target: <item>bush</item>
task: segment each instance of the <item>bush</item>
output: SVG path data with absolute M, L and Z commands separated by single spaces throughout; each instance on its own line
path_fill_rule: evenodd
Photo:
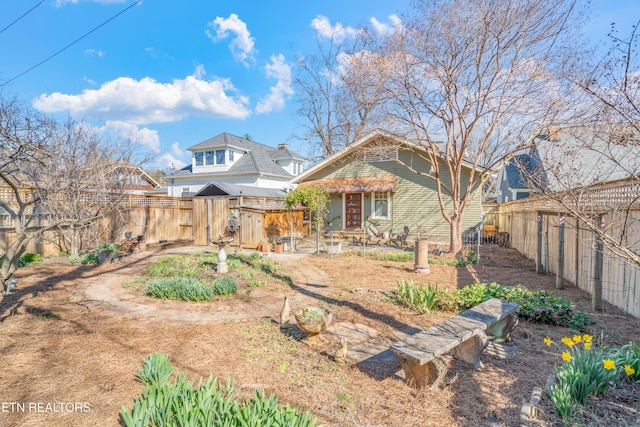
M 210 301 L 214 293 L 214 288 L 202 285 L 196 278 L 162 278 L 150 281 L 147 285 L 147 294 L 153 297 L 162 299 L 192 301 Z
M 213 293 L 219 295 L 223 295 L 221 296 L 227 295 L 236 294 L 238 287 L 236 280 L 230 277 L 226 277 L 222 278 L 216 279 L 213 285 Z
M 168 382 L 168 378 L 173 370 L 166 355 L 149 355 L 146 360 L 141 372 L 154 373 L 150 377 L 138 375 L 144 383 L 144 393 L 139 393 L 138 398 L 134 400 L 132 410 L 122 406 L 120 412 L 121 422 L 128 427 L 173 426 L 241 426 L 314 427 L 318 421 L 308 411 L 303 413 L 292 409 L 289 405 L 281 406 L 275 395 L 266 396 L 263 392 L 257 391 L 251 400 L 241 400 L 237 398 L 236 387 L 229 380 L 224 384 L 210 376 L 206 382 L 200 379 L 196 386 L 181 373 L 173 382 Z
M 96 264 L 99 262 L 97 254 L 93 253 L 89 253 L 84 255 L 81 257 L 81 263 L 84 264 Z
M 23 266 L 30 263 L 37 263 L 41 261 L 42 259 L 41 255 L 36 253 L 27 253 L 23 255 L 22 255 L 19 261 L 19 266 Z

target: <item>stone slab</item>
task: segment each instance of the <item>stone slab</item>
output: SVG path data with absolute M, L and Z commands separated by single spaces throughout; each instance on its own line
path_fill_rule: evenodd
M 350 346 L 356 346 L 380 335 L 378 331 L 365 325 L 351 322 L 338 322 L 330 325 L 326 332 L 339 338 L 345 338 Z

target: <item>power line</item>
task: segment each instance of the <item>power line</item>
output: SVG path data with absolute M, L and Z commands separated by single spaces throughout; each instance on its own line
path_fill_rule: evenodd
M 105 25 L 130 9 L 136 5 L 142 2 L 142 0 L 136 0 L 136 1 L 121 11 L 114 15 L 91 30 L 43 60 L 28 69 L 8 80 L 0 84 L 0 88 L 8 84 L 43 64 L 85 38 Z
M 26 12 L 22 15 L 0 30 L 0 34 L 12 26 L 23 18 L 34 10 L 39 6 L 44 3 L 45 0 L 41 0 L 41 1 Z

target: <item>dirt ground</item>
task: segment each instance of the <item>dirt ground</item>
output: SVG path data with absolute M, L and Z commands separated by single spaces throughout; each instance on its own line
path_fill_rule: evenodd
M 414 391 L 394 372 L 396 367 L 337 363 L 326 355 L 338 346 L 329 340 L 323 347 L 307 345 L 276 324 L 285 294 L 291 298 L 293 309 L 311 303 L 332 309 L 338 321 L 359 323 L 379 332 L 378 340 L 391 344 L 402 330 L 430 327 L 452 314 L 434 312 L 420 315 L 385 301 L 383 296 L 395 288 L 397 279 L 411 279 L 416 283 L 437 283 L 440 288 L 455 288 L 478 282 L 496 282 L 508 285 L 522 284 L 531 289 L 548 289 L 571 300 L 580 309 L 599 321 L 590 330 L 599 345 L 621 345 L 633 340 L 640 343 L 640 321 L 606 304 L 602 314 L 589 309 L 590 296 L 567 282 L 564 290 L 555 290 L 555 276 L 535 274 L 534 264 L 511 249 L 483 246 L 480 265 L 461 267 L 433 264 L 429 275 L 413 273 L 413 262 L 376 261 L 347 253 L 331 258 L 325 255 L 267 254 L 283 266 L 275 273 L 280 279 L 258 288 L 240 288 L 236 296 L 220 298 L 207 304 L 153 300 L 127 284 L 144 268 L 168 252 L 134 254 L 108 266 L 76 266 L 50 261 L 18 270 L 18 291 L 5 298 L 0 309 L 0 349 L 3 367 L 0 371 L 0 426 L 66 425 L 70 426 L 119 425 L 118 413 L 122 405 L 129 407 L 143 387 L 134 377 L 150 352 L 168 353 L 177 369 L 194 378 L 213 376 L 236 381 L 242 394 L 249 397 L 257 388 L 277 395 L 282 403 L 309 410 L 326 426 L 544 426 L 561 425 L 550 402 L 544 396 L 537 418 L 523 422 L 520 418 L 521 403 L 529 400 L 534 387 L 544 387 L 555 363 L 561 363 L 559 348 L 545 346 L 542 341 L 547 334 L 556 342 L 572 332 L 565 328 L 521 322 L 515 329 L 511 342 L 497 351 L 484 351 L 483 368 L 472 372 L 450 357 L 446 384 L 439 390 Z M 627 382 L 597 398 L 591 398 L 580 420 L 586 426 L 640 426 L 640 385 Z M 190 247 L 171 252 L 206 252 L 212 248 Z

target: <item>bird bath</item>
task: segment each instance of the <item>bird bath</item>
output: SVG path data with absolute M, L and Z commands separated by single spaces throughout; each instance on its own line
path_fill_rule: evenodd
M 220 238 L 217 240 L 212 240 L 211 243 L 219 247 L 218 256 L 218 262 L 216 268 L 217 273 L 228 273 L 228 268 L 226 263 L 227 257 L 225 250 L 226 246 L 233 242 L 234 238 Z

